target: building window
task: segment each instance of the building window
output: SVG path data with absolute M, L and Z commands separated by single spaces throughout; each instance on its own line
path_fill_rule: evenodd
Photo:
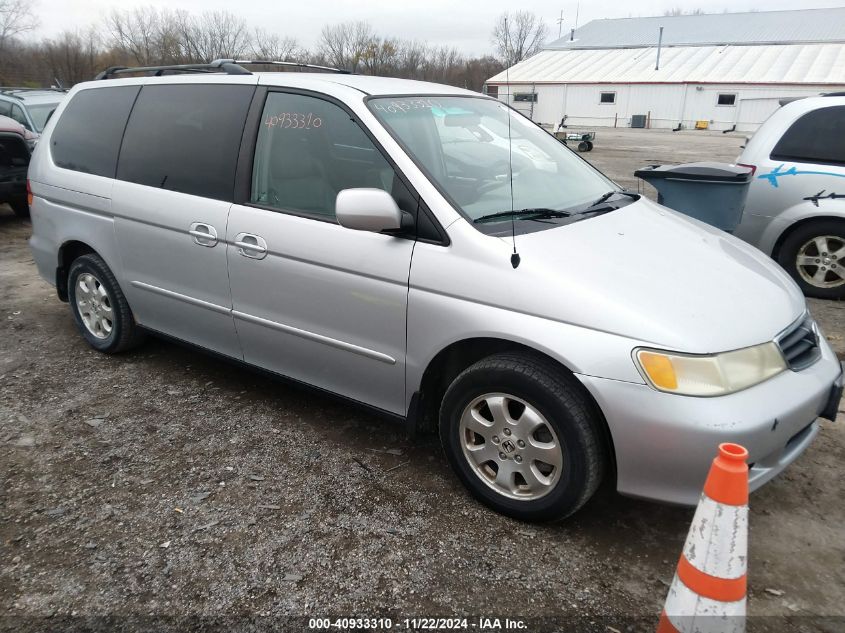
M 722 106 L 734 106 L 736 102 L 736 93 L 719 93 L 717 99 L 717 105 Z
M 616 92 L 600 92 L 600 104 L 616 104 Z
M 514 93 L 513 98 L 514 102 L 532 102 L 536 103 L 538 101 L 538 97 L 537 93 L 533 92 L 534 93 Z
M 498 86 L 496 85 L 487 85 L 485 91 L 488 96 L 495 98 L 498 98 Z

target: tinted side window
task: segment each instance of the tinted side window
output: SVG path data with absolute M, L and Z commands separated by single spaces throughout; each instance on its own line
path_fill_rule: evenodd
M 0 100 L 0 116 L 9 116 L 11 112 L 11 105 L 8 101 Z
M 254 86 L 238 85 L 184 85 L 146 85 L 139 95 L 126 129 L 117 174 L 118 179 L 189 194 L 222 200 L 232 200 L 236 164 L 247 111 L 254 91 Z
M 83 90 L 76 94 L 67 105 L 51 136 L 51 151 L 54 162 L 61 167 L 77 171 L 113 178 L 122 137 L 131 108 L 140 88 L 136 86 L 122 86 Z
M 771 159 L 805 162 L 845 164 L 845 106 L 824 107 L 807 113 L 793 123 L 773 149 Z
M 329 101 L 309 96 L 274 92 L 267 96 L 257 141 L 252 180 L 251 203 L 334 218 L 337 192 L 347 188 L 368 187 L 380 188 L 392 194 L 401 208 L 415 214 L 416 202 L 379 150 L 346 111 Z

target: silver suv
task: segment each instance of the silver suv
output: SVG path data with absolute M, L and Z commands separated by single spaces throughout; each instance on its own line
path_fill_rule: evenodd
M 621 493 L 677 503 L 695 504 L 718 442 L 742 442 L 750 451 L 752 490 L 794 461 L 818 433 L 817 416 L 834 418 L 842 388 L 841 366 L 810 316 L 797 285 L 771 259 L 737 239 L 622 190 L 545 131 L 497 100 L 457 88 L 403 80 L 329 73 L 252 73 L 227 60 L 200 69 L 225 72 L 111 79 L 77 85 L 48 125 L 31 163 L 33 254 L 41 275 L 55 284 L 88 344 L 107 354 L 130 349 L 146 331 L 162 333 L 369 406 L 418 427 L 436 427 L 455 473 L 477 498 L 504 513 L 531 520 L 557 519 L 578 510 L 605 479 Z
M 31 88 L 6 88 L 0 87 L 0 116 L 5 116 L 11 118 L 21 124 L 26 129 L 36 135 L 41 133 L 50 117 L 66 94 L 64 90 Z
M 845 95 L 835 95 L 801 99 L 788 103 L 774 113 L 750 139 L 737 162 L 750 167 L 755 171 L 746 202 L 742 222 L 734 233 L 774 257 L 792 276 L 808 296 L 833 299 L 845 299 L 845 221 Z

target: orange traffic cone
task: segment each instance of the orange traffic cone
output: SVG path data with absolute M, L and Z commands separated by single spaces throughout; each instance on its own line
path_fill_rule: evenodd
M 658 628 L 658 633 L 742 633 L 745 629 L 748 510 L 748 481 L 747 450 L 738 444 L 722 443 L 711 467 L 668 594 Z

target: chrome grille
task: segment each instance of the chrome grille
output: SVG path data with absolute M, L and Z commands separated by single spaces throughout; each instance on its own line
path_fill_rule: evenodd
M 815 362 L 820 356 L 820 351 L 816 328 L 812 319 L 807 315 L 804 319 L 779 336 L 776 340 L 789 368 L 794 371 L 802 370 Z

